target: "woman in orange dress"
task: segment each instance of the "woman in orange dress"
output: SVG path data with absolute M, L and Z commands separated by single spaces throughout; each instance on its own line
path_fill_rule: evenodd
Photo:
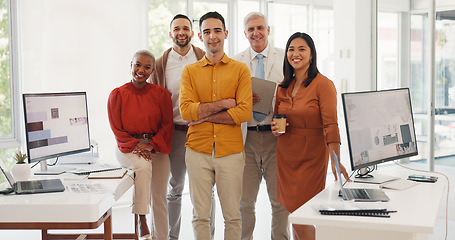
M 277 162 L 277 200 L 291 213 L 325 188 L 326 175 L 328 166 L 329 153 L 335 152 L 339 157 L 340 149 L 340 138 L 337 120 L 337 100 L 335 86 L 331 80 L 319 73 L 316 63 L 316 50 L 312 38 L 304 33 L 297 32 L 290 37 L 287 43 L 283 69 L 284 73 L 284 79 L 277 89 L 275 109 L 273 113 L 287 116 L 287 127 L 285 133 L 280 134 L 275 122 L 271 122 L 273 135 L 278 136 L 276 156 Z M 315 230 L 313 226 L 293 225 L 294 239 L 315 239 Z M 347 178 L 346 169 L 341 165 L 343 175 Z M 331 170 L 335 173 L 334 163 Z

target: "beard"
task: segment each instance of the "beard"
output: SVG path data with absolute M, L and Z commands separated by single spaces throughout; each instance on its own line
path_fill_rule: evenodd
M 181 47 L 185 47 L 190 43 L 191 39 L 191 37 L 188 37 L 184 43 L 182 45 L 177 38 L 174 38 L 174 42 L 177 46 Z

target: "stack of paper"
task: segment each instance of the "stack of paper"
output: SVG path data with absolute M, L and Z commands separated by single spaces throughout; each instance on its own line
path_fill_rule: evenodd
M 90 173 L 89 178 L 90 179 L 96 179 L 121 178 L 126 174 L 127 170 L 128 169 L 117 169 L 115 170 L 108 171 L 96 172 Z

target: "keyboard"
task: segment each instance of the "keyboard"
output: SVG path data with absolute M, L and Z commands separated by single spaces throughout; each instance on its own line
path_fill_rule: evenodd
M 365 189 L 346 189 L 345 187 L 345 191 L 346 193 L 348 198 L 351 199 L 370 199 L 370 197 Z
M 42 183 L 39 181 L 29 181 L 25 182 L 19 182 L 20 186 L 21 184 L 21 189 L 24 190 L 41 189 L 43 189 Z

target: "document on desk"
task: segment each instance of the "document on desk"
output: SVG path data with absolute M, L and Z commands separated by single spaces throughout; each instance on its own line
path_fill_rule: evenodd
M 110 192 L 110 189 L 103 185 L 104 184 L 96 183 L 75 183 L 67 186 L 67 189 L 72 193 L 105 193 Z
M 380 188 L 386 189 L 399 190 L 403 190 L 419 184 L 420 183 L 404 179 L 399 179 L 391 181 L 382 184 L 381 183 Z
M 260 112 L 267 115 L 272 111 L 272 102 L 276 89 L 276 83 L 271 81 L 259 78 L 253 77 L 252 78 L 252 89 L 254 93 L 258 94 L 260 100 L 261 101 L 253 105 L 253 111 L 258 112 Z
M 109 171 L 95 172 L 89 174 L 88 178 L 91 179 L 121 179 L 126 174 L 127 170 L 122 168 L 120 169 L 113 170 Z
M 100 165 L 98 168 L 94 169 L 78 169 L 74 171 L 70 172 L 77 175 L 88 175 L 94 173 L 102 172 L 113 171 L 121 169 L 124 169 L 121 167 L 114 167 L 107 165 Z

